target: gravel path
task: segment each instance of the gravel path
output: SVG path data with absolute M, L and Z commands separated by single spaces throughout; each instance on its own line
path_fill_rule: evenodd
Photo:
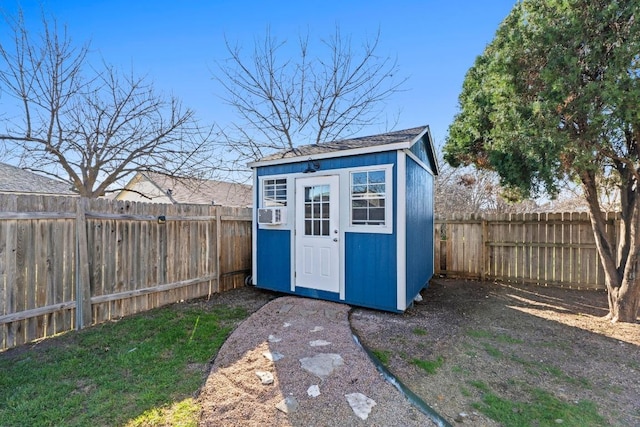
M 392 426 L 434 426 L 433 422 L 416 408 L 398 391 L 381 376 L 362 348 L 354 342 L 348 320 L 349 306 L 324 301 L 293 297 L 282 297 L 271 301 L 244 321 L 230 336 L 219 351 L 199 399 L 203 409 L 200 421 L 201 426 Z M 365 420 L 356 415 L 345 396 L 359 393 L 376 402 Z M 331 374 L 312 373 L 302 367 L 301 359 L 315 358 L 333 363 Z M 276 408 L 286 398 L 291 403 L 293 398 L 297 407 L 286 413 Z M 263 385 L 256 372 L 267 372 L 273 374 L 273 384 Z M 318 385 L 320 394 L 314 398 L 308 394 L 309 387 Z M 282 354 L 283 358 L 274 362 L 265 357 L 265 353 L 275 356 Z

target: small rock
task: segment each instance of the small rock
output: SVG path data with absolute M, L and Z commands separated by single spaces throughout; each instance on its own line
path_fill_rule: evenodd
M 294 412 L 298 409 L 298 403 L 295 397 L 286 397 L 286 398 L 279 402 L 276 406 L 276 408 L 286 414 L 288 414 Z
M 310 330 L 310 332 L 315 333 L 315 332 L 319 332 L 324 330 L 324 328 L 320 326 L 315 326 L 314 328 Z
M 310 397 L 316 397 L 320 395 L 319 385 L 312 385 L 308 388 L 307 393 Z
M 563 419 L 556 419 L 555 422 L 557 424 L 562 424 L 564 422 Z
M 376 404 L 374 400 L 369 398 L 361 393 L 353 393 L 345 395 L 349 404 L 356 415 L 363 420 L 366 420 L 372 409 Z
M 275 362 L 284 358 L 284 355 L 278 352 L 274 351 L 267 351 L 262 353 L 263 356 L 267 359 L 273 362 Z
M 268 337 L 268 341 L 272 343 L 276 343 L 282 341 L 282 339 L 277 337 L 274 335 L 269 335 Z
M 422 298 L 421 294 L 417 294 L 415 298 L 414 297 L 414 302 L 422 302 L 423 300 L 423 296 Z
M 309 344 L 311 347 L 326 346 L 331 344 L 332 343 L 324 340 L 315 340 L 310 342 L 309 343 Z
M 291 326 L 291 323 L 285 322 L 283 325 L 284 328 L 287 328 Z
M 455 417 L 454 421 L 455 421 L 458 423 L 464 423 L 465 418 L 469 417 L 468 416 L 468 414 L 461 412 Z
M 262 384 L 264 385 L 268 385 L 273 383 L 274 381 L 274 377 L 272 373 L 264 371 L 255 371 L 256 375 L 260 378 Z

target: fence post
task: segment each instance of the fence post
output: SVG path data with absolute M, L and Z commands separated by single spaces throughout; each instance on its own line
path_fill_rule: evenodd
M 483 216 L 481 216 L 481 249 L 482 253 L 481 258 L 480 274 L 480 278 L 482 281 L 486 280 L 486 274 L 488 270 L 488 263 L 489 265 L 488 254 L 489 252 L 487 244 L 488 238 L 488 226 L 486 218 Z
M 90 326 L 92 322 L 90 282 L 86 220 L 86 214 L 85 210 L 87 199 L 83 197 L 78 199 L 77 203 L 76 222 L 76 329 L 79 330 L 86 326 Z

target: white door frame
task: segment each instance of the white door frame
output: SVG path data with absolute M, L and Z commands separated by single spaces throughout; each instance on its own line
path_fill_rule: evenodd
M 295 183 L 295 197 L 294 280 L 294 286 L 336 293 L 340 293 L 341 271 L 341 260 L 340 205 L 340 181 L 338 175 L 296 177 Z

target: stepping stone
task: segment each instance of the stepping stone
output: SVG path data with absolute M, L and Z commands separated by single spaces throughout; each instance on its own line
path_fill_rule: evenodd
M 333 343 L 323 340 L 316 340 L 309 342 L 309 344 L 311 347 L 315 347 L 331 345 Z
M 286 398 L 279 402 L 276 406 L 276 408 L 286 414 L 288 414 L 294 412 L 298 409 L 298 403 L 295 397 L 286 397 Z
M 300 359 L 301 367 L 307 371 L 325 380 L 337 368 L 344 365 L 344 360 L 339 354 L 329 353 L 321 353 L 314 356 Z
M 284 358 L 284 355 L 280 353 L 275 351 L 271 352 L 272 351 L 267 351 L 262 353 L 263 356 L 270 361 L 275 362 Z
M 268 341 L 271 343 L 276 343 L 282 341 L 282 339 L 277 337 L 274 335 L 269 335 L 268 337 Z
M 376 404 L 374 400 L 369 398 L 361 393 L 353 393 L 345 395 L 349 404 L 356 415 L 363 420 L 366 420 L 372 409 Z
M 256 375 L 260 378 L 262 384 L 264 385 L 268 385 L 273 383 L 274 381 L 274 377 L 272 373 L 264 371 L 255 371 Z
M 320 395 L 319 385 L 312 385 L 308 388 L 307 393 L 310 397 L 316 397 Z
M 282 306 L 277 310 L 277 313 L 288 313 L 294 306 L 294 304 L 286 304 Z
M 319 332 L 324 330 L 324 328 L 320 326 L 315 326 L 314 328 L 310 330 L 310 332 L 315 333 L 315 332 Z

